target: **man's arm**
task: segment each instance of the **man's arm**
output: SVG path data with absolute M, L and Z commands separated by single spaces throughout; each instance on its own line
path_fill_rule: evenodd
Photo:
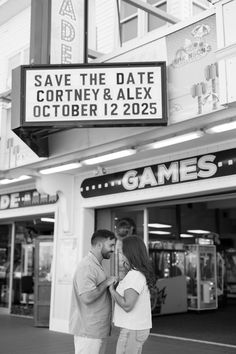
M 101 283 L 94 289 L 90 291 L 88 291 L 80 295 L 80 298 L 83 303 L 87 305 L 92 303 L 98 299 L 107 289 L 109 286 L 115 282 L 116 282 L 116 277 L 112 276 L 110 277 L 109 277 Z

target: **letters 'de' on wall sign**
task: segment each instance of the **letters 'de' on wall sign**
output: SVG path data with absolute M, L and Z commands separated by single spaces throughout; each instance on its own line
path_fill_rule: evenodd
M 22 88 L 21 96 L 22 114 L 22 127 L 43 126 L 101 126 L 144 125 L 167 125 L 166 94 L 166 67 L 164 62 L 151 62 L 149 63 L 116 63 L 72 65 L 53 65 L 25 66 L 21 66 Z

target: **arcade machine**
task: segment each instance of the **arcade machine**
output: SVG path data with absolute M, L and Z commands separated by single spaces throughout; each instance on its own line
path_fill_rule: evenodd
M 185 251 L 182 244 L 178 243 L 159 241 L 149 242 L 149 256 L 154 270 L 157 277 L 156 288 L 157 286 L 157 293 L 152 298 L 152 311 L 153 315 L 158 315 L 175 313 L 187 311 L 187 290 L 185 272 Z
M 226 286 L 227 298 L 236 298 L 236 249 L 232 248 L 230 248 L 226 250 L 224 256 L 225 254 L 226 272 Z
M 186 269 L 188 300 L 188 309 L 191 310 L 198 310 L 196 311 L 215 309 L 218 307 L 217 280 L 217 265 L 216 246 L 213 244 L 191 244 L 186 246 Z

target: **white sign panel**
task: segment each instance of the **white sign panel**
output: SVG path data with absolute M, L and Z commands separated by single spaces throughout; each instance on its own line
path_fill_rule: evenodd
M 152 64 L 123 64 L 117 65 L 112 64 L 75 66 L 58 66 L 47 68 L 43 66 L 37 68 L 33 67 L 23 67 L 25 71 L 25 123 L 42 123 L 69 122 L 110 121 L 117 122 L 121 120 L 124 121 L 136 122 L 140 120 L 160 124 L 166 124 L 165 65 L 163 62 Z
M 86 54 L 85 49 L 86 40 L 85 42 L 86 15 L 87 16 L 85 7 L 86 5 L 86 0 L 53 0 L 51 3 L 51 45 L 50 62 L 53 64 L 61 64 L 84 63 Z

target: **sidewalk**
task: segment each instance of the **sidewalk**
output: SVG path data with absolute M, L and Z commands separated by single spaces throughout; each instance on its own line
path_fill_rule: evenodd
M 37 328 L 33 327 L 33 320 L 31 319 L 5 315 L 0 315 L 0 354 L 74 354 L 73 349 L 73 336 L 50 331 L 46 328 Z M 226 354 L 236 353 L 236 345 L 224 345 L 210 344 L 194 341 L 187 339 L 180 339 L 156 334 L 158 335 L 151 335 L 144 347 L 143 354 Z M 115 348 L 117 336 L 114 332 L 108 343 L 107 354 L 111 354 L 115 353 Z

